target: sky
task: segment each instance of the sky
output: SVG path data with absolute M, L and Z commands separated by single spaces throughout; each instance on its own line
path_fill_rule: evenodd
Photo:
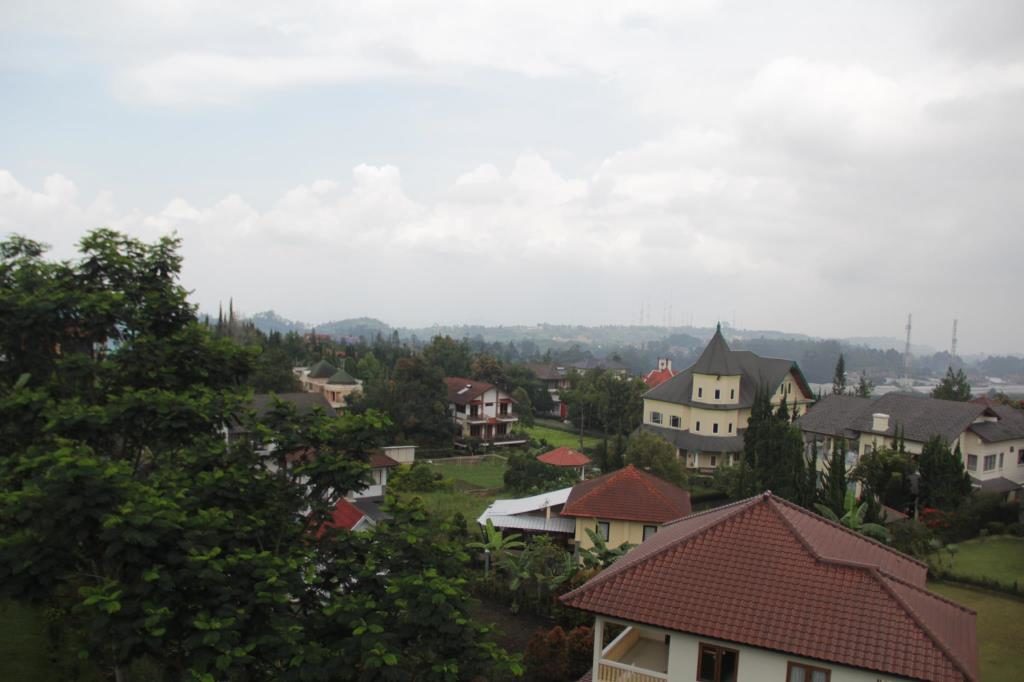
M 400 327 L 438 324 L 638 324 L 690 323 L 708 327 L 717 320 L 826 337 L 902 336 L 908 313 L 914 314 L 914 342 L 948 350 L 953 318 L 957 318 L 960 352 L 1024 353 L 1024 322 L 1019 299 L 1024 238 L 1024 4 L 1017 0 L 791 1 L 648 0 L 627 2 L 259 2 L 67 2 L 7 0 L 0 4 L 0 236 L 18 232 L 49 243 L 55 256 L 69 258 L 86 230 L 103 225 L 149 240 L 174 232 L 183 240 L 183 282 L 203 311 L 229 299 L 249 314 L 268 309 L 310 323 L 367 315 Z

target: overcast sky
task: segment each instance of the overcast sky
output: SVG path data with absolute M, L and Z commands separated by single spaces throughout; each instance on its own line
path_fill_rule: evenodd
M 25 232 L 68 256 L 85 229 L 105 224 L 148 239 L 175 229 L 184 241 L 184 283 L 206 311 L 230 297 L 248 313 L 268 309 L 309 323 L 369 314 L 396 325 L 443 323 L 637 323 L 644 303 L 651 323 L 691 321 L 701 325 L 734 318 L 740 327 L 780 329 L 822 336 L 902 336 L 907 313 L 914 313 L 914 341 L 948 349 L 952 320 L 959 317 L 961 351 L 1024 352 L 1024 322 L 1019 297 L 1024 263 L 1024 1 L 832 1 L 507 2 L 368 2 L 64 2 L 4 0 L 0 16 L 0 233 Z

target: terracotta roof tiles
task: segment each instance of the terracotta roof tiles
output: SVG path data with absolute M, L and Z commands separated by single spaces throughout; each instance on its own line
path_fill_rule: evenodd
M 662 523 L 688 515 L 692 511 L 689 493 L 655 476 L 629 465 L 624 468 L 574 486 L 561 515 L 567 516 L 636 521 L 654 523 Z
M 711 512 L 696 514 L 669 525 L 593 579 L 561 599 L 570 606 L 628 620 L 903 677 L 941 681 L 978 680 L 975 614 L 927 591 L 919 563 L 767 493 Z
M 563 467 L 578 467 L 590 464 L 591 460 L 589 457 L 582 453 L 569 447 L 563 446 L 537 456 L 538 461 L 554 466 Z

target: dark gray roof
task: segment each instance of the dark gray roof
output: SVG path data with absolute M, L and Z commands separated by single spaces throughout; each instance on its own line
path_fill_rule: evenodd
M 325 360 L 320 360 L 310 368 L 308 377 L 313 378 L 322 378 L 326 379 L 336 372 L 337 368 Z
M 353 501 L 353 505 L 365 515 L 375 522 L 380 522 L 392 518 L 387 512 L 383 511 L 382 507 L 384 503 L 384 497 L 373 497 L 371 498 L 360 498 Z
M 330 384 L 343 385 L 354 385 L 359 382 L 343 369 L 339 368 L 336 372 L 335 371 L 326 382 Z
M 743 451 L 744 441 L 742 434 L 730 436 L 717 436 L 698 434 L 687 431 L 648 424 L 644 424 L 639 427 L 641 431 L 652 433 L 671 443 L 677 448 L 689 451 L 694 451 L 714 453 L 731 453 Z
M 1003 477 L 994 478 L 982 481 L 971 476 L 971 480 L 973 487 L 980 488 L 981 492 L 1003 494 L 1022 488 L 1022 485 Z
M 741 370 L 723 336 L 719 324 L 714 334 L 695 364 L 690 368 L 693 372 L 707 375 L 730 376 L 736 376 L 741 374 Z
M 843 429 L 889 436 L 895 436 L 897 427 L 902 429 L 905 439 L 923 443 L 936 435 L 950 443 L 969 427 L 973 429 L 972 422 L 983 414 L 996 415 L 985 406 L 973 403 L 941 400 L 914 393 L 890 393 L 875 399 L 858 398 L 849 396 L 828 396 L 809 410 L 807 414 L 798 419 L 797 423 L 803 431 L 832 435 L 846 435 Z M 876 412 L 889 415 L 888 428 L 884 431 L 876 431 L 873 427 L 873 416 Z
M 306 392 L 295 392 L 293 393 L 269 394 L 255 394 L 247 407 L 254 413 L 257 420 L 261 419 L 269 413 L 274 404 L 274 397 L 295 407 L 298 416 L 310 414 L 317 409 L 323 410 L 324 414 L 331 415 L 337 414 L 324 395 L 318 392 L 314 393 Z M 246 429 L 241 424 L 242 419 L 233 421 L 228 430 L 233 434 L 245 433 Z
M 997 416 L 998 422 L 981 422 L 971 425 L 971 431 L 977 434 L 983 441 L 991 443 L 1024 438 L 1024 413 L 1020 410 L 1004 405 L 988 405 L 989 410 Z
M 600 359 L 590 358 L 571 363 L 568 366 L 574 369 L 581 370 L 588 370 L 601 369 L 613 371 L 628 371 L 629 367 L 623 362 L 608 358 Z
M 861 413 L 868 409 L 873 401 L 869 398 L 841 395 L 828 395 L 818 402 L 804 415 L 798 418 L 797 423 L 803 431 L 835 437 L 846 437 L 851 435 L 850 427 Z
M 525 363 L 524 366 L 535 374 L 537 378 L 543 381 L 552 381 L 564 379 L 568 373 L 564 366 L 559 366 L 553 363 Z
M 752 406 L 759 387 L 763 387 L 774 392 L 791 370 L 794 372 L 799 387 L 805 398 L 812 398 L 813 394 L 797 364 L 789 360 L 772 358 L 763 358 L 750 351 L 730 351 L 726 345 L 724 350 L 728 355 L 728 366 L 737 368 L 737 372 L 740 376 L 740 393 L 737 404 L 714 405 L 692 400 L 693 377 L 695 373 L 706 374 L 710 373 L 697 368 L 707 353 L 707 349 L 697 363 L 643 394 L 645 398 L 709 409 L 734 410 L 738 408 L 748 408 Z M 714 364 L 712 360 L 707 360 L 706 367 Z M 721 338 L 718 332 L 716 337 Z

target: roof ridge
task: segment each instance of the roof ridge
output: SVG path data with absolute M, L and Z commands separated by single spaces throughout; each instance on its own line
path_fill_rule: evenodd
M 841 559 L 822 556 L 799 531 L 788 517 L 772 504 L 768 505 L 805 549 L 820 563 L 847 567 L 852 569 L 864 571 L 878 583 L 910 616 L 953 665 L 969 679 L 975 679 L 948 648 L 939 636 L 931 630 L 917 612 L 887 583 L 886 579 L 911 587 L 920 592 L 930 596 L 933 594 L 928 591 L 923 590 L 904 580 L 900 579 L 876 565 Z M 781 500 L 801 510 L 806 511 L 796 505 L 781 498 L 768 497 L 769 500 L 774 499 Z M 822 517 L 831 524 L 852 532 L 842 526 Z M 976 612 L 957 606 L 963 610 L 976 616 Z
M 689 519 L 706 514 L 710 511 L 717 511 L 730 506 L 737 506 L 734 510 L 707 526 L 692 531 L 668 543 L 664 546 L 653 552 L 644 556 L 640 561 L 647 562 L 671 549 L 675 549 L 715 527 L 757 504 L 765 495 L 761 494 L 733 504 L 682 517 L 662 526 L 674 524 L 684 519 Z M 618 575 L 635 567 L 635 565 L 625 566 L 617 571 L 611 571 L 616 565 L 617 561 L 582 585 L 560 597 L 560 600 L 568 599 L 571 595 L 585 587 L 600 584 Z M 628 553 L 618 561 L 629 557 Z
M 884 578 L 893 579 L 893 578 L 877 569 L 869 569 L 869 572 L 886 591 L 899 603 L 912 619 L 926 634 L 933 643 L 957 669 L 961 671 L 968 680 L 977 680 L 978 678 L 970 671 L 966 667 L 944 642 L 927 624 L 917 611 L 888 584 Z M 976 612 L 966 610 L 976 616 Z M 924 592 L 928 595 L 932 594 L 926 590 Z M 896 581 L 905 584 L 905 581 Z
M 574 507 L 590 497 L 598 491 L 606 488 L 611 482 L 614 479 L 624 471 L 633 466 L 630 464 L 623 468 L 614 472 L 610 472 L 605 480 L 600 482 L 598 485 L 594 485 L 592 489 L 584 493 L 578 500 L 574 500 L 572 504 Z M 562 513 L 566 513 L 564 507 Z M 601 479 L 593 479 L 596 481 Z
M 849 528 L 816 513 L 806 509 L 792 502 L 776 496 L 772 496 L 772 499 L 785 504 L 794 509 L 813 515 L 815 519 L 826 523 L 841 530 L 851 536 L 868 542 L 900 558 L 914 563 L 923 568 L 928 569 L 927 564 L 915 558 L 898 551 L 887 545 L 871 538 L 856 532 Z M 853 562 L 855 566 L 857 562 Z

